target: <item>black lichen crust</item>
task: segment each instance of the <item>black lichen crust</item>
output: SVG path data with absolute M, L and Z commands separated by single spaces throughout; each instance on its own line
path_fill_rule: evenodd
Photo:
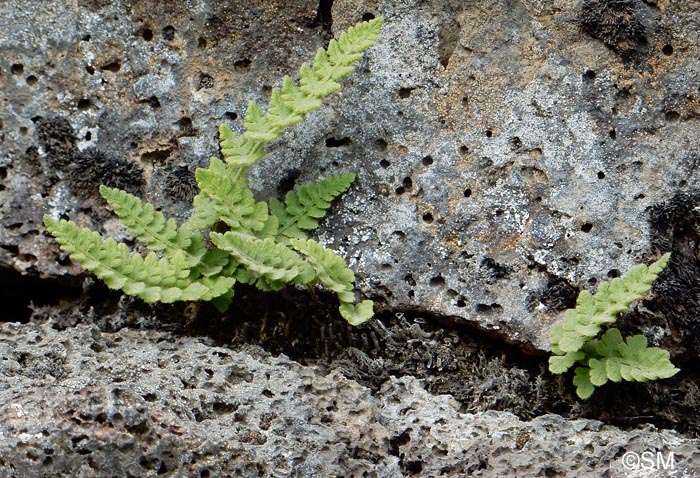
M 67 119 L 60 116 L 53 116 L 55 117 L 41 118 L 36 119 L 36 133 L 40 143 L 46 152 L 48 164 L 53 170 L 65 170 L 72 162 L 77 150 L 76 143 L 75 132 Z
M 85 197 L 91 197 L 98 193 L 100 185 L 121 189 L 136 195 L 140 194 L 145 184 L 142 168 L 136 163 L 123 158 L 110 156 L 95 148 L 90 148 L 75 155 L 74 161 L 67 178 L 71 188 L 76 193 Z
M 169 171 L 165 179 L 165 183 L 166 193 L 172 198 L 179 201 L 187 202 L 191 202 L 198 193 L 199 189 L 193 172 L 187 166 L 178 166 Z
M 581 11 L 578 18 L 581 29 L 590 36 L 599 40 L 623 56 L 628 56 L 635 53 L 641 53 L 646 50 L 648 29 L 645 24 L 644 19 L 647 7 L 640 0 L 584 0 L 581 6 Z

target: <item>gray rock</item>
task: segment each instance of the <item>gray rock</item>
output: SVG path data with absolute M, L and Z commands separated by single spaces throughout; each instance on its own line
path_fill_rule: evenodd
M 110 335 L 85 325 L 57 332 L 51 325 L 0 324 L 0 477 L 50 476 L 55 477 L 153 476 L 378 477 L 427 476 L 631 476 L 621 458 L 626 453 L 660 453 L 669 470 L 646 469 L 633 476 L 694 476 L 700 472 L 699 442 L 671 432 L 647 428 L 625 431 L 590 420 L 568 420 L 548 414 L 525 423 L 507 412 L 461 413 L 457 402 L 449 395 L 433 396 L 413 377 L 389 380 L 376 395 L 336 372 L 327 373 L 251 347 L 232 349 L 213 346 L 201 338 L 178 338 L 162 332 L 125 330 Z
M 285 179 L 296 178 L 298 183 L 348 171 L 358 172 L 359 182 L 339 203 L 318 235 L 324 243 L 342 253 L 357 272 L 359 288 L 383 308 L 428 311 L 473 324 L 525 347 L 548 350 L 548 327 L 581 291 L 657 255 L 648 209 L 698 188 L 696 140 L 699 132 L 697 2 L 680 0 L 667 5 L 631 0 L 627 2 L 453 2 L 338 0 L 331 7 L 335 34 L 369 15 L 382 15 L 387 19 L 380 41 L 366 56 L 341 93 L 270 148 L 269 158 L 251 170 L 252 185 L 263 196 L 277 193 Z M 42 134 L 40 117 L 72 126 L 78 151 L 94 147 L 104 157 L 140 163 L 148 183 L 144 196 L 182 221 L 189 213 L 181 188 L 165 178 L 179 168 L 193 169 L 216 152 L 216 126 L 222 122 L 239 131 L 248 100 L 264 101 L 285 74 L 293 74 L 328 37 L 322 22 L 316 21 L 318 2 L 153 2 L 23 2 L 8 0 L 0 5 L 0 83 L 4 95 L 0 107 L 0 208 L 0 267 L 50 277 L 80 273 L 76 267 L 59 265 L 56 245 L 42 233 L 41 214 L 63 215 L 99 229 L 108 216 L 101 206 L 62 180 L 70 175 L 71 139 Z M 657 342 L 693 349 L 698 333 L 677 336 L 687 317 L 662 323 Z M 688 247 L 670 244 L 680 258 L 670 275 L 677 276 L 683 263 L 697 264 Z M 685 284 L 676 295 L 691 294 Z

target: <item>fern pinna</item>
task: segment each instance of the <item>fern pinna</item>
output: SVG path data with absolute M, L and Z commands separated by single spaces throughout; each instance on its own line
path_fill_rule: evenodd
M 212 157 L 208 168 L 198 168 L 195 175 L 200 191 L 193 201 L 193 213 L 187 221 L 179 225 L 133 195 L 121 190 L 102 186 L 99 191 L 122 223 L 149 251 L 146 256 L 130 252 L 126 246 L 67 220 L 44 216 L 44 223 L 70 257 L 110 286 L 148 302 L 211 301 L 223 312 L 233 299 L 233 287 L 236 282 L 252 284 L 264 290 L 278 290 L 288 284 L 313 285 L 321 283 L 338 295 L 341 315 L 351 324 L 358 325 L 373 317 L 373 303 L 369 299 L 356 303 L 353 291 L 354 276 L 341 257 L 306 236 L 317 227 L 335 198 L 347 190 L 355 179 L 355 174 L 340 175 L 302 186 L 287 194 L 283 202 L 273 198 L 266 202 L 256 201 L 245 176 L 246 169 L 265 156 L 265 145 L 281 136 L 284 129 L 299 123 L 306 114 L 320 106 L 322 98 L 341 88 L 339 81 L 353 71 L 351 64 L 362 58 L 362 52 L 374 44 L 380 32 L 383 19 L 377 18 L 357 25 L 330 42 L 327 49 L 318 49 L 312 65 L 302 64 L 298 84 L 288 77 L 283 78 L 281 89 L 273 89 L 269 107 L 266 113 L 252 100 L 248 105 L 242 134 L 238 134 L 223 125 L 219 128 L 222 160 Z
M 619 314 L 627 310 L 633 302 L 640 299 L 648 292 L 657 276 L 665 268 L 670 256 L 668 252 L 650 266 L 642 264 L 636 266 L 621 277 L 601 284 L 595 296 L 584 290 L 579 294 L 575 309 L 566 310 L 562 321 L 551 326 L 550 343 L 554 354 L 549 360 L 549 368 L 552 373 L 559 374 L 564 373 L 576 364 L 573 381 L 578 396 L 583 399 L 589 398 L 597 386 L 602 386 L 609 381 L 618 382 L 622 380 L 642 382 L 662 378 L 669 378 L 679 371 L 670 361 L 668 351 L 655 347 L 648 347 L 646 338 L 641 334 L 624 339 L 617 328 L 609 328 L 600 339 L 596 338 L 604 325 L 612 324 Z

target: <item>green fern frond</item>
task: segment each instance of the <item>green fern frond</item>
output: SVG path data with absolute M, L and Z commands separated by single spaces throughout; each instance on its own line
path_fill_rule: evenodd
M 241 176 L 231 175 L 227 165 L 213 156 L 210 161 L 210 166 L 206 169 L 198 168 L 195 173 L 196 178 L 202 194 L 199 198 L 195 197 L 195 213 L 190 222 L 190 228 L 205 224 L 207 228 L 213 224 L 206 224 L 214 219 L 222 221 L 234 230 L 253 231 L 261 231 L 265 226 L 268 215 L 267 204 L 263 202 L 256 202 L 245 178 Z
M 246 168 L 265 156 L 264 143 L 247 140 L 244 136 L 236 134 L 224 125 L 220 125 L 219 130 L 220 144 L 221 152 L 227 164 L 237 167 Z
M 314 279 L 314 274 L 309 264 L 305 262 L 301 256 L 283 245 L 270 238 L 260 239 L 230 231 L 223 234 L 212 232 L 210 236 L 213 244 L 232 255 L 249 272 L 266 279 L 266 283 L 273 285 L 280 283 L 284 285 L 288 283 L 308 283 Z M 244 281 L 243 276 L 239 276 Z
M 192 232 L 186 229 L 178 227 L 174 219 L 166 219 L 164 215 L 158 211 L 150 204 L 143 204 L 139 198 L 125 191 L 101 185 L 99 189 L 100 193 L 117 215 L 124 226 L 152 251 L 162 251 L 167 255 L 173 254 L 179 251 L 185 251 L 187 255 L 190 266 L 196 265 L 201 258 L 202 250 L 197 251 L 194 255 L 189 252 L 192 245 Z
M 220 128 L 221 149 L 225 161 L 229 164 L 245 168 L 264 156 L 264 145 L 280 137 L 283 129 L 298 123 L 308 113 L 320 107 L 322 98 L 340 89 L 338 81 L 354 70 L 349 65 L 362 57 L 362 52 L 374 44 L 378 38 L 383 19 L 378 18 L 359 24 L 341 35 L 338 41 L 331 41 L 328 50 L 318 49 L 313 65 L 302 64 L 299 73 L 299 86 L 288 76 L 284 77 L 281 90 L 273 88 L 270 106 L 267 114 L 254 102 L 249 103 L 244 124 L 245 130 L 243 135 L 237 135 L 227 128 Z
M 283 208 L 281 203 L 274 198 L 269 201 L 270 213 L 276 216 L 279 222 L 278 235 L 293 238 L 305 238 L 307 234 L 303 231 L 311 231 L 318 227 L 318 220 L 324 217 L 334 198 L 346 191 L 355 179 L 355 174 L 345 174 L 328 178 L 313 184 L 307 184 L 287 193 Z
M 353 293 L 354 273 L 348 268 L 343 259 L 331 250 L 325 248 L 320 244 L 312 239 L 291 239 L 290 244 L 296 250 L 302 253 L 311 264 L 319 280 L 331 290 L 337 294 L 340 301 L 340 313 L 351 325 L 358 325 L 372 317 L 373 313 L 373 301 L 366 300 L 356 305 L 352 305 L 355 298 Z
M 575 309 L 566 310 L 562 323 L 553 325 L 551 329 L 550 341 L 553 353 L 560 354 L 580 350 L 587 341 L 598 335 L 603 325 L 615 322 L 618 314 L 628 309 L 631 304 L 645 295 L 660 272 L 667 264 L 670 254 L 667 253 L 650 266 L 642 264 L 636 266 L 621 277 L 601 284 L 596 294 L 592 295 L 587 291 L 582 291 L 579 295 Z
M 647 338 L 640 334 L 623 339 L 619 329 L 611 328 L 599 339 L 594 339 L 591 344 L 595 351 L 597 358 L 590 358 L 588 362 L 591 383 L 596 386 L 604 385 L 608 380 L 615 382 L 623 380 L 642 382 L 671 377 L 679 371 L 670 361 L 670 352 L 657 347 L 647 347 Z
M 643 264 L 636 266 L 620 278 L 601 284 L 595 296 L 583 290 L 578 297 L 576 308 L 565 311 L 563 322 L 552 325 L 550 335 L 553 354 L 549 360 L 549 370 L 556 374 L 562 374 L 578 363 L 574 371 L 574 383 L 577 395 L 583 399 L 589 398 L 597 387 L 610 381 L 617 382 L 621 380 L 636 381 L 645 381 L 671 377 L 679 371 L 670 361 L 668 352 L 660 348 L 647 346 L 647 339 L 640 334 L 624 339 L 617 328 L 609 328 L 600 339 L 595 339 L 603 325 L 614 322 L 618 314 L 627 310 L 632 303 L 645 295 L 658 275 L 668 263 L 671 254 L 667 253 L 648 267 Z
M 281 135 L 281 130 L 275 124 L 271 118 L 262 111 L 255 101 L 250 101 L 246 113 L 244 124 L 246 130 L 244 134 L 245 138 L 256 142 L 263 143 L 270 142 L 277 138 Z
M 330 43 L 328 50 L 318 49 L 312 66 L 305 64 L 300 68 L 298 85 L 289 77 L 284 77 L 281 89 L 273 89 L 267 114 L 254 101 L 249 104 L 246 114 L 243 133 L 239 134 L 222 125 L 219 129 L 222 160 L 212 157 L 208 168 L 198 168 L 195 175 L 200 191 L 194 198 L 192 216 L 181 226 L 135 196 L 116 189 L 102 187 L 100 191 L 122 222 L 150 252 L 144 256 L 130 253 L 127 246 L 68 221 L 59 221 L 45 215 L 46 229 L 56 237 L 64 252 L 111 287 L 150 302 L 171 302 L 179 300 L 210 300 L 222 312 L 230 304 L 234 293 L 232 288 L 236 281 L 254 285 L 265 290 L 278 290 L 290 283 L 313 285 L 321 281 L 339 295 L 341 315 L 352 324 L 362 323 L 373 315 L 373 303 L 367 300 L 353 305 L 353 275 L 340 257 L 311 240 L 306 240 L 306 232 L 318 227 L 318 220 L 324 216 L 333 199 L 346 190 L 354 179 L 354 174 L 340 176 L 302 187 L 286 196 L 284 204 L 273 199 L 268 203 L 256 201 L 244 175 L 247 168 L 265 156 L 264 145 L 279 138 L 285 128 L 296 125 L 307 113 L 321 106 L 321 99 L 339 89 L 339 80 L 354 70 L 350 65 L 361 57 L 361 52 L 376 42 L 382 22 L 379 18 L 357 25 Z M 224 233 L 210 231 L 226 227 L 231 229 Z M 293 250 L 295 246 L 306 258 Z
M 138 254 L 132 254 L 126 246 L 111 239 L 103 240 L 100 234 L 89 229 L 80 227 L 70 221 L 56 220 L 45 214 L 44 222 L 48 231 L 55 236 L 64 251 L 70 254 L 71 259 L 79 263 L 83 268 L 91 271 L 110 288 L 123 290 L 126 294 L 139 297 L 147 302 L 161 302 L 168 303 L 180 300 L 210 300 L 225 293 L 235 282 L 234 278 L 220 277 L 206 284 L 189 279 L 191 272 L 186 254 L 181 249 L 167 258 L 159 259 L 153 251 L 144 258 Z
M 372 300 L 364 300 L 357 304 L 353 304 L 344 302 L 340 302 L 339 310 L 342 317 L 349 323 L 354 326 L 357 326 L 367 321 L 373 317 L 374 313 L 373 307 L 374 305 Z

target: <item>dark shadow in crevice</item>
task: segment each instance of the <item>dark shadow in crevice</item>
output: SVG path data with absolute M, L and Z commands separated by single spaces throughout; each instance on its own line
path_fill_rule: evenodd
M 3 311 L 0 317 L 0 322 L 13 322 L 28 323 L 32 314 L 33 307 L 42 306 L 57 305 L 62 299 L 73 300 L 79 298 L 82 288 L 75 280 L 53 279 L 44 279 L 31 275 L 24 275 L 14 269 L 0 268 L 0 304 L 2 304 Z

